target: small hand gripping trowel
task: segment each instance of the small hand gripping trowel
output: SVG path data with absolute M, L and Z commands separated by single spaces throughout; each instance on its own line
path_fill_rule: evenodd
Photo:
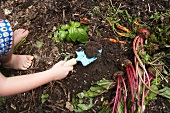
M 97 60 L 97 57 L 98 56 L 100 56 L 102 52 L 102 49 L 98 50 L 98 52 L 97 56 L 93 56 L 95 57 L 89 58 L 88 59 L 86 55 L 84 51 L 85 50 L 77 51 L 76 50 L 77 58 L 73 58 L 69 60 L 64 63 L 64 66 L 72 66 L 78 63 L 76 62 L 79 61 L 81 62 L 83 66 L 86 66 L 96 60 Z

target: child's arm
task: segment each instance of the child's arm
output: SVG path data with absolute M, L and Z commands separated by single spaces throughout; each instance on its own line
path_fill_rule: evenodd
M 63 66 L 64 62 L 65 61 L 60 61 L 60 62 L 56 64 L 50 69 L 42 72 L 31 74 L 19 76 L 9 77 L 4 77 L 0 72 L 0 96 L 5 96 L 12 95 L 28 91 L 29 90 L 33 89 L 37 87 L 52 81 L 55 80 L 59 80 L 64 78 L 68 75 L 69 71 L 71 71 L 73 70 L 73 66 Z

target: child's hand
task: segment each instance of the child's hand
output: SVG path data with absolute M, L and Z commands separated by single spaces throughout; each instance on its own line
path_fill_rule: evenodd
M 63 66 L 65 62 L 66 61 L 60 61 L 54 65 L 49 71 L 50 71 L 50 76 L 51 74 L 53 78 L 51 79 L 54 80 L 60 80 L 64 78 L 68 75 L 69 71 L 72 71 L 73 70 L 73 66 Z

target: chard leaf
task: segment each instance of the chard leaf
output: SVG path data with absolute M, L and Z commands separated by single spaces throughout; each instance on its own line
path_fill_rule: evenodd
M 74 110 L 76 113 L 80 112 L 78 113 L 83 112 L 93 107 L 94 105 L 92 101 L 94 99 L 89 99 L 89 104 L 87 105 L 88 104 L 79 103 L 75 105 L 74 106 Z
M 78 104 L 78 107 L 82 109 L 83 110 L 87 110 L 91 108 L 93 106 L 92 99 L 90 99 L 89 102 L 90 102 L 89 105 L 83 104 Z
M 170 88 L 165 86 L 163 89 L 159 90 L 160 95 L 163 95 L 161 96 L 168 98 L 166 99 L 170 100 Z
M 89 91 L 84 91 L 77 94 L 78 97 L 81 98 L 91 98 L 99 95 L 99 93 L 97 92 L 93 92 L 95 91 L 87 90 Z
M 107 104 L 109 103 L 108 100 L 105 100 L 102 104 L 102 109 L 97 113 L 111 113 L 112 111 L 112 107 L 108 107 Z
M 104 78 L 100 80 L 95 83 L 94 82 L 88 91 L 84 91 L 77 94 L 78 97 L 81 98 L 91 98 L 99 95 L 105 92 L 107 91 L 105 90 L 108 90 L 113 83 L 113 81 L 109 80 L 107 80 Z
M 151 60 L 151 56 L 150 55 L 146 53 L 146 50 L 143 54 L 140 50 L 139 52 L 139 54 L 142 58 L 142 61 L 146 64 Z
M 124 113 L 124 103 L 122 98 L 121 101 L 118 106 L 117 112 L 115 113 Z
M 156 99 L 157 94 L 156 94 L 151 91 L 150 91 L 145 99 L 145 102 L 144 100 L 145 105 L 151 100 Z M 150 88 L 154 91 L 158 91 L 158 87 L 155 85 L 151 85 L 151 87 Z
M 86 92 L 84 92 L 85 96 L 83 97 L 87 98 L 91 98 L 99 95 L 101 93 L 97 93 L 100 91 L 97 92 L 96 90 L 96 92 L 89 90 Z
M 96 86 L 97 87 L 93 86 L 89 88 L 91 89 L 89 90 L 99 93 L 103 90 L 104 90 L 102 87 Z
M 107 108 L 105 107 L 101 109 L 98 113 L 111 113 L 112 111 L 112 109 L 111 108 Z

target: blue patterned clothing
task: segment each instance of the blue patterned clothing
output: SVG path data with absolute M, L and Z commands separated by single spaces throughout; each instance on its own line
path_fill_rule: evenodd
M 0 19 L 0 58 L 1 58 L 7 55 L 10 50 L 11 50 L 13 41 L 13 32 L 9 22 L 6 20 L 4 20 Z

